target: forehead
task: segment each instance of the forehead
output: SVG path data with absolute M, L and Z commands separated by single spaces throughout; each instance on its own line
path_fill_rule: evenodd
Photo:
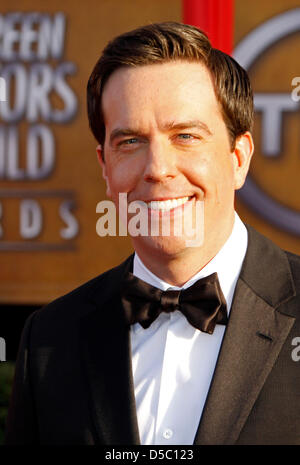
M 137 119 L 141 122 L 145 119 L 149 118 L 150 114 L 154 117 L 160 117 L 166 116 L 177 119 L 178 113 L 184 118 L 196 117 L 198 113 L 214 114 L 219 113 L 219 107 L 214 90 L 213 82 L 210 73 L 204 64 L 197 62 L 174 61 L 161 64 L 154 64 L 136 67 L 124 67 L 117 70 L 111 75 L 104 87 L 102 98 L 102 106 L 105 125 L 112 125 L 116 123 L 115 119 L 127 121 Z

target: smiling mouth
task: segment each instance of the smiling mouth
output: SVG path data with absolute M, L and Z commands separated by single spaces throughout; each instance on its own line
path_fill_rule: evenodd
M 149 209 L 159 211 L 169 211 L 183 205 L 193 198 L 193 196 L 187 196 L 179 198 L 159 201 L 151 201 L 146 203 L 148 208 Z

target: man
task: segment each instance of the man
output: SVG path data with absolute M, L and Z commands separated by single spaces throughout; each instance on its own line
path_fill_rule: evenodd
M 175 23 L 163 23 L 150 25 L 120 36 L 108 44 L 92 73 L 88 86 L 88 109 L 91 128 L 98 142 L 97 153 L 107 187 L 107 194 L 119 207 L 119 193 L 126 194 L 128 204 L 138 201 L 146 207 L 147 220 L 155 218 L 161 225 L 166 217 L 174 227 L 175 219 L 186 214 L 197 222 L 197 205 L 203 205 L 203 221 L 196 226 L 202 229 L 203 241 L 193 246 L 187 246 L 188 230 L 180 234 L 137 235 L 132 237 L 135 254 L 124 263 L 96 278 L 33 314 L 26 323 L 21 342 L 7 425 L 6 444 L 300 444 L 299 367 L 292 356 L 294 340 L 300 335 L 299 320 L 300 258 L 283 251 L 252 228 L 243 224 L 234 210 L 234 193 L 244 184 L 253 151 L 251 132 L 253 115 L 252 91 L 246 73 L 232 58 L 212 48 L 206 36 L 194 27 Z

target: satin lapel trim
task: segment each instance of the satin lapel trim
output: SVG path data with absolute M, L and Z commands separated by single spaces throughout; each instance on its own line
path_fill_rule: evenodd
M 258 395 L 295 320 L 293 317 L 281 314 L 259 297 L 252 290 L 243 280 L 239 279 L 229 321 L 223 341 L 211 386 L 195 439 L 194 444 L 206 445 L 213 444 L 234 444 L 238 437 Z
M 97 434 L 97 442 L 104 444 L 140 444 L 134 392 L 134 385 L 131 361 L 131 349 L 130 330 L 123 322 L 120 302 L 115 298 L 106 301 L 102 308 L 98 307 L 96 311 L 84 318 L 82 322 L 82 345 L 83 369 L 89 385 L 91 414 L 93 418 Z

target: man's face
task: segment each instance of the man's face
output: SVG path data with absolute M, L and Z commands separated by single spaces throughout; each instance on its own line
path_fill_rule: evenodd
M 205 66 L 198 62 L 175 61 L 166 63 L 136 67 L 122 68 L 113 73 L 106 84 L 103 93 L 102 104 L 106 133 L 104 149 L 105 163 L 101 162 L 107 185 L 107 194 L 118 204 L 118 193 L 127 193 L 128 203 L 138 200 L 145 202 L 156 201 L 155 210 L 172 208 L 172 204 L 166 204 L 167 199 L 182 199 L 190 204 L 194 213 L 195 201 L 204 201 L 204 242 L 202 247 L 213 248 L 213 244 L 220 248 L 230 233 L 234 217 L 234 191 L 244 183 L 252 152 L 251 136 L 247 133 L 239 139 L 235 150 L 231 151 L 228 133 L 215 95 L 212 81 L 209 73 Z M 140 255 L 153 253 L 166 254 L 170 256 L 182 253 L 186 250 L 186 237 L 168 236 L 133 237 L 133 245 Z M 99 160 L 103 148 L 98 146 Z M 149 215 L 152 209 L 149 203 Z

